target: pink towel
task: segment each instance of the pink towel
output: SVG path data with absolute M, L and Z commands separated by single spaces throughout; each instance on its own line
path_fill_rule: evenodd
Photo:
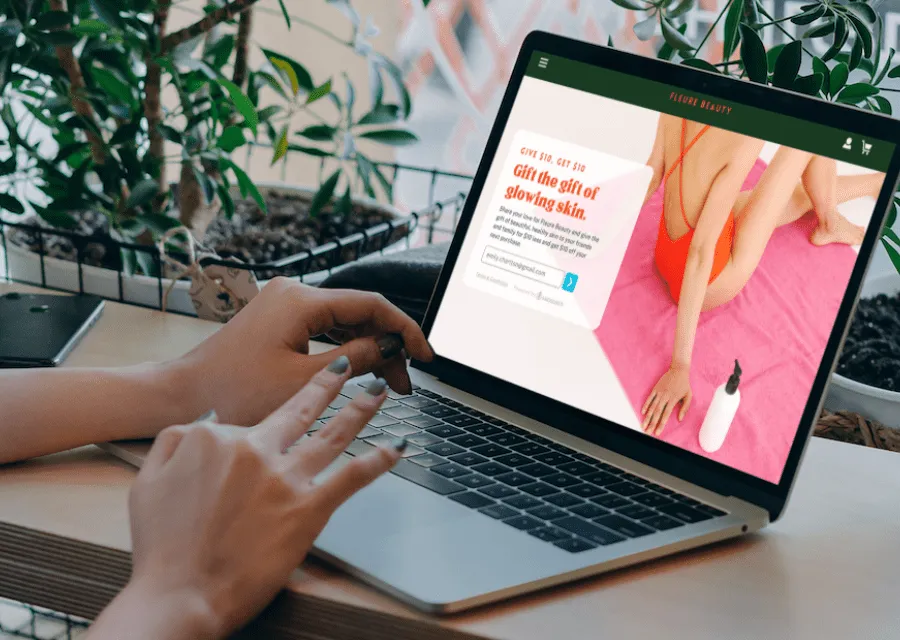
M 693 401 L 683 423 L 673 414 L 661 436 L 662 440 L 777 484 L 802 415 L 817 370 L 857 254 L 850 247 L 839 245 L 816 247 L 807 240 L 816 222 L 811 214 L 795 223 L 776 230 L 751 281 L 733 301 L 701 316 L 693 356 L 691 374 Z M 638 416 L 645 399 L 671 360 L 677 310 L 655 269 L 653 257 L 662 205 L 662 190 L 658 191 L 642 210 L 600 325 L 595 332 Z M 727 380 L 737 357 L 743 370 L 740 406 L 722 448 L 708 455 L 699 446 L 698 433 L 716 388 Z M 766 165 L 759 160 L 744 185 L 745 190 L 753 187 Z

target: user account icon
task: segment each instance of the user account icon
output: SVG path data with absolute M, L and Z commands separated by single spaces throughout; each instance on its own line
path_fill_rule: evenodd
M 567 292 L 573 292 L 576 286 L 578 279 L 578 275 L 570 272 L 565 275 L 564 280 L 562 285 L 562 289 Z

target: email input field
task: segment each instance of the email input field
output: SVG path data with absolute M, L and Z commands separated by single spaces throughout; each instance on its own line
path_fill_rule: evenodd
M 541 283 L 551 287 L 558 288 L 562 286 L 566 274 L 563 270 L 542 264 L 530 259 L 512 254 L 488 245 L 484 251 L 481 263 L 500 269 Z

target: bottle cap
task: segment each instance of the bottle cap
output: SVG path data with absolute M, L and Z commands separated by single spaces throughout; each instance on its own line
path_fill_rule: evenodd
M 734 370 L 727 382 L 725 390 L 729 395 L 733 395 L 737 391 L 740 381 L 742 370 L 736 358 Z

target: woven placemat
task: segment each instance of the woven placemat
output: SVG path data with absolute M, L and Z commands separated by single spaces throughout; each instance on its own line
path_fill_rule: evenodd
M 833 413 L 825 411 L 819 419 L 814 432 L 816 436 L 869 447 L 900 452 L 900 430 L 891 428 L 854 413 L 843 411 Z

